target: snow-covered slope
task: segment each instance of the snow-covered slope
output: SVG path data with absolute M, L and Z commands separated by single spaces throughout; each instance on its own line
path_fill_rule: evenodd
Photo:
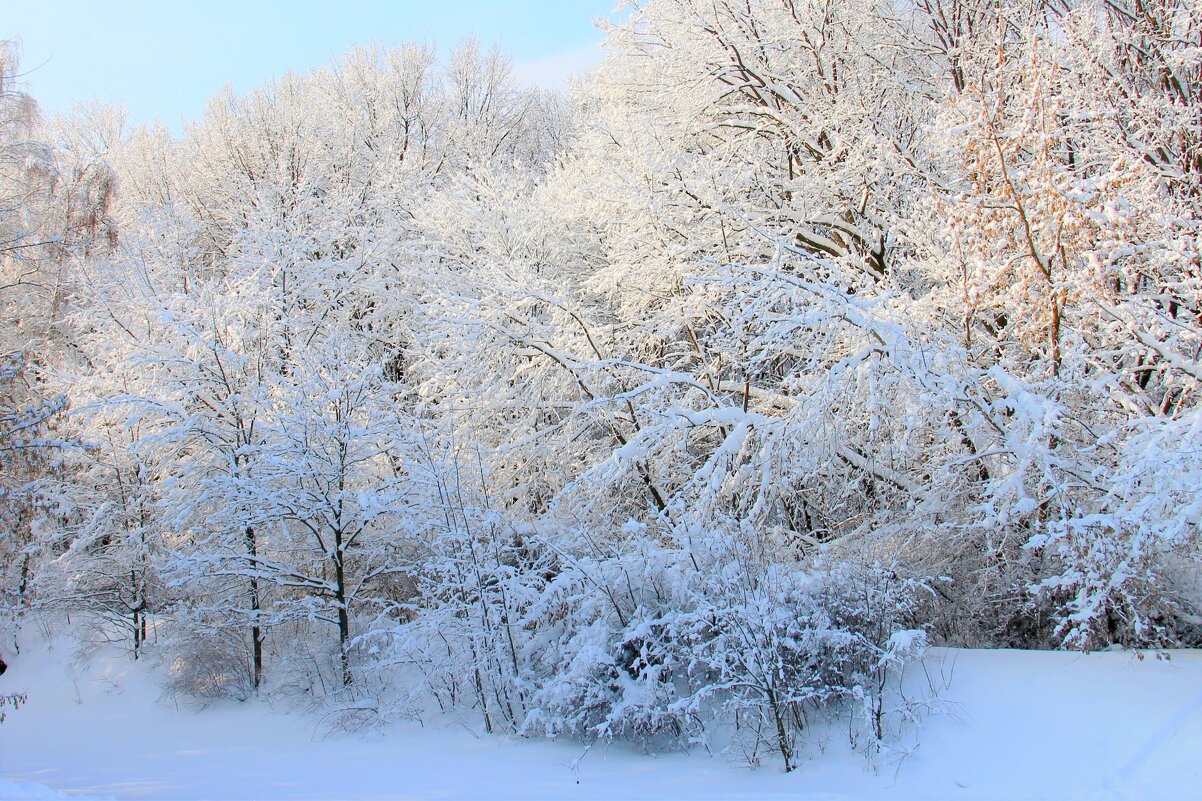
M 1192 799 L 1202 791 L 1202 651 L 1174 652 L 1168 661 L 1116 652 L 1091 654 L 952 650 L 937 652 L 928 668 L 952 681 L 940 694 L 953 711 L 927 720 L 911 755 L 873 771 L 833 735 L 824 750 L 787 776 L 773 762 L 751 771 L 732 758 L 700 754 L 644 755 L 616 745 L 586 750 L 576 745 L 476 736 L 461 728 L 407 724 L 367 737 L 351 734 L 326 735 L 319 719 L 258 703 L 222 703 L 199 710 L 164 697 L 151 672 L 117 654 L 101 653 L 83 669 L 74 668 L 68 644 L 28 641 L 0 681 L 0 694 L 25 691 L 30 701 L 0 724 L 0 798 L 59 798 L 61 794 L 127 799 L 339 799 L 566 798 L 573 799 L 674 798 L 809 799 Z

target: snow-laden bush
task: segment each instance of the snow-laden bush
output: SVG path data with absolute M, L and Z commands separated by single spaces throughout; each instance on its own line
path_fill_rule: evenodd
M 1110 488 L 1092 510 L 1046 524 L 1046 533 L 1031 539 L 1030 548 L 1047 553 L 1053 561 L 1052 573 L 1033 588 L 1038 597 L 1056 605 L 1060 620 L 1056 633 L 1065 646 L 1087 649 L 1115 642 L 1134 647 L 1192 645 L 1202 642 L 1202 589 L 1198 583 L 1198 561 L 1202 548 L 1202 492 L 1202 413 L 1194 411 L 1178 420 L 1152 419 L 1138 421 L 1120 448 L 1120 462 L 1102 485 Z
M 10 694 L 6 695 L 0 695 L 0 724 L 5 720 L 5 707 L 8 707 L 15 711 L 21 707 L 28 699 L 26 694 Z
M 250 645 L 238 629 L 197 616 L 191 616 L 171 622 L 160 652 L 167 670 L 163 686 L 168 693 L 187 696 L 204 701 L 231 698 L 244 701 L 253 695 L 255 688 Z
M 552 538 L 508 531 L 495 522 L 482 537 L 457 529 L 437 542 L 414 618 L 395 632 L 394 659 L 418 668 L 422 690 L 442 708 L 476 708 L 489 731 L 501 725 L 515 732 L 585 739 L 626 739 L 667 746 L 709 742 L 712 733 L 735 731 L 735 741 L 748 757 L 757 761 L 767 748 L 780 754 L 787 770 L 796 767 L 798 748 L 814 715 L 849 715 L 860 743 L 875 747 L 887 738 L 898 713 L 893 687 L 904 665 L 922 654 L 926 635 L 914 625 L 927 593 L 921 582 L 899 576 L 891 566 L 844 561 L 804 567 L 791 559 L 784 543 L 762 540 L 750 531 L 689 531 L 654 539 L 640 526 L 628 526 L 623 544 L 603 544 L 587 536 Z
M 505 526 L 493 515 L 470 521 L 466 518 L 430 543 L 428 555 L 421 568 L 417 599 L 398 608 L 409 621 L 397 627 L 390 616 L 356 640 L 356 651 L 374 656 L 372 668 L 386 686 L 395 683 L 395 669 L 412 671 L 417 679 L 405 704 L 431 702 L 443 711 L 474 708 L 480 714 L 486 731 L 505 730 L 516 732 L 522 728 L 533 683 L 530 671 L 532 649 L 548 633 L 539 630 L 539 608 L 546 604 L 559 568 L 555 553 L 529 532 Z

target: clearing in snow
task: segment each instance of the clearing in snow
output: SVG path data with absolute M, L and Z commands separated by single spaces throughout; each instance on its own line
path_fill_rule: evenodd
M 57 798 L 60 794 L 127 799 L 673 799 L 1182 799 L 1197 798 L 1202 774 L 1202 651 L 1173 651 L 1168 659 L 1117 651 L 1094 653 L 935 649 L 925 662 L 929 673 L 947 681 L 939 696 L 948 711 L 926 718 L 906 755 L 869 764 L 836 732 L 829 732 L 794 773 L 784 774 L 775 760 L 749 770 L 736 755 L 644 754 L 619 744 L 593 746 L 480 735 L 444 722 L 399 724 L 366 733 L 332 732 L 319 715 L 294 712 L 263 702 L 221 702 L 200 708 L 162 693 L 154 667 L 105 650 L 80 667 L 67 640 L 27 642 L 0 681 L 0 694 L 27 692 L 29 701 L 0 724 L 0 798 Z

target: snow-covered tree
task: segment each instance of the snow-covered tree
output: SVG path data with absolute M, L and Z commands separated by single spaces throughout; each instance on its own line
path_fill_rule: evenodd
M 735 720 L 751 759 L 770 751 L 795 768 L 810 715 L 849 714 L 870 749 L 913 711 L 889 688 L 924 642 L 1033 646 L 1170 645 L 1199 643 L 1197 460 L 1199 353 L 1199 161 L 1202 19 L 1188 0 L 917 0 L 646 0 L 609 31 L 609 56 L 570 98 L 518 88 L 504 56 L 466 41 L 442 63 L 429 45 L 355 49 L 304 75 L 287 75 L 241 96 L 227 90 L 178 141 L 160 129 L 128 131 L 113 110 L 79 109 L 5 186 L 31 187 L 42 164 L 76 176 L 84 231 L 106 247 L 64 246 L 45 264 L 65 279 L 40 317 L 67 348 L 11 408 L 43 409 L 38 437 L 61 409 L 39 403 L 69 374 L 81 453 L 71 472 L 78 490 L 23 543 L 45 555 L 32 568 L 64 604 L 91 594 L 139 632 L 151 608 L 182 690 L 249 695 L 271 674 L 352 702 L 366 694 L 470 711 L 490 730 L 685 742 Z M 41 221 L 78 219 L 40 184 Z M 126 194 L 109 203 L 98 165 L 114 167 Z

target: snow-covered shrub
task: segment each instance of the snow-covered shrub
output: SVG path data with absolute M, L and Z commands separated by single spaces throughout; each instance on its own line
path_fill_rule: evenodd
M 605 544 L 580 534 L 555 541 L 529 533 L 519 536 L 495 526 L 479 537 L 459 530 L 438 541 L 413 619 L 395 633 L 392 662 L 417 667 L 425 691 L 442 708 L 476 708 L 489 731 L 499 726 L 524 733 L 592 739 L 624 739 L 669 746 L 708 741 L 713 730 L 736 727 L 748 757 L 757 759 L 767 748 L 780 754 L 788 770 L 796 766 L 798 745 L 813 714 L 850 715 L 867 743 L 878 744 L 890 734 L 890 687 L 906 663 L 922 654 L 926 634 L 914 627 L 927 594 L 921 583 L 898 576 L 890 566 L 841 562 L 803 567 L 792 559 L 785 543 L 759 540 L 752 531 L 690 531 L 656 541 L 639 525 L 625 528 L 626 542 Z
M 922 653 L 926 635 L 910 627 L 923 594 L 919 583 L 902 579 L 885 566 L 840 564 L 810 567 L 758 558 L 745 533 L 694 532 L 687 547 L 640 546 L 626 561 L 612 566 L 613 593 L 603 593 L 613 612 L 599 616 L 571 640 L 573 658 L 554 661 L 564 668 L 551 673 L 535 695 L 530 721 L 552 732 L 563 729 L 584 737 L 669 736 L 683 742 L 704 740 L 715 724 L 737 725 L 754 740 L 747 754 L 757 754 L 766 746 L 780 753 L 787 770 L 796 766 L 797 747 L 813 713 L 855 714 L 873 743 L 886 737 L 887 693 L 896 670 Z M 634 564 L 645 568 L 632 575 Z
M 419 580 L 419 597 L 406 609 L 412 620 L 392 633 L 378 629 L 361 637 L 358 648 L 369 653 L 378 650 L 381 637 L 390 642 L 386 665 L 411 667 L 419 678 L 413 692 L 434 701 L 443 711 L 458 708 L 478 710 L 486 730 L 519 731 L 525 718 L 530 690 L 535 685 L 529 672 L 531 643 L 546 633 L 535 629 L 534 606 L 545 603 L 551 577 L 558 571 L 555 554 L 529 532 L 504 525 L 491 514 L 472 521 L 462 514 L 458 521 L 430 544 L 430 551 Z
M 254 693 L 255 688 L 251 649 L 242 632 L 228 625 L 193 617 L 173 622 L 164 641 L 160 652 L 166 668 L 166 677 L 162 685 L 167 692 L 204 700 L 227 699 L 246 700 Z
M 27 702 L 28 698 L 26 694 L 9 694 L 5 695 L 0 695 L 0 723 L 3 723 L 6 717 L 5 708 L 8 707 L 15 711 L 22 705 Z
M 1038 598 L 1054 603 L 1060 616 L 1056 633 L 1065 646 L 1087 649 L 1115 642 L 1134 647 L 1192 645 L 1202 642 L 1202 598 L 1198 584 L 1198 562 L 1202 549 L 1202 413 L 1194 411 L 1178 420 L 1150 419 L 1137 422 L 1119 450 L 1123 457 L 1103 485 L 1109 488 L 1094 510 L 1047 523 L 1046 532 L 1031 539 L 1029 548 L 1049 554 L 1054 570 L 1033 588 Z

